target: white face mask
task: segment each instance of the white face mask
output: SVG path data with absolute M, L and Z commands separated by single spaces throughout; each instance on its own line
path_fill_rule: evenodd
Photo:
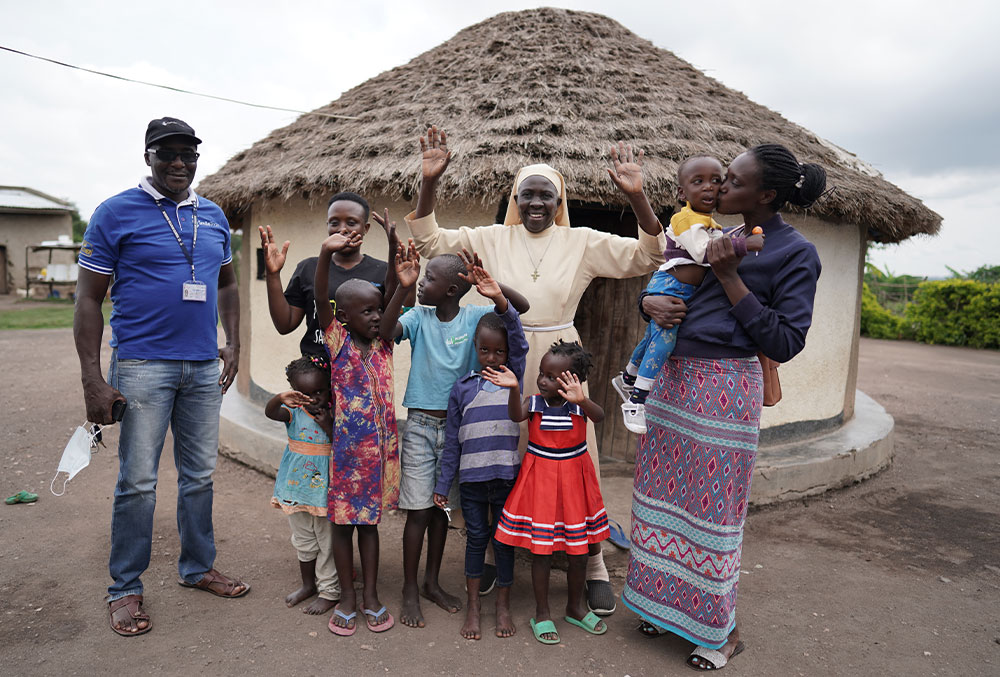
M 63 453 L 56 473 L 50 483 L 50 491 L 56 496 L 62 496 L 65 492 L 67 483 L 83 469 L 88 466 L 91 458 L 92 451 L 101 440 L 101 426 L 94 424 L 89 430 L 82 426 L 77 427 L 66 446 Z M 66 473 L 66 477 L 63 483 L 61 493 L 55 493 L 54 484 L 59 477 L 60 473 Z

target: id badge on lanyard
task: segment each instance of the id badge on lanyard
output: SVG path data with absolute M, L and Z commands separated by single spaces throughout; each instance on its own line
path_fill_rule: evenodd
M 183 282 L 182 289 L 182 301 L 207 302 L 207 285 L 203 282 L 195 280 L 192 280 Z
M 193 254 L 196 244 L 198 231 L 197 210 L 197 203 L 193 204 L 192 211 L 193 231 L 191 252 L 189 252 L 177 230 L 159 200 L 156 200 L 156 204 L 167 223 L 191 268 L 191 280 L 184 282 L 182 286 L 182 301 L 189 302 L 207 302 L 207 285 L 196 278 Z

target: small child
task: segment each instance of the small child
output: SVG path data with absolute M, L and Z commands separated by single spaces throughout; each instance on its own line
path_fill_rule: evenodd
M 275 395 L 265 406 L 265 415 L 269 418 L 286 424 L 288 439 L 277 474 L 271 505 L 284 511 L 288 518 L 292 533 L 291 541 L 297 552 L 302 583 L 301 587 L 284 598 L 287 606 L 292 607 L 318 592 L 318 598 L 303 611 L 316 616 L 328 612 L 340 598 L 340 587 L 332 552 L 332 528 L 327 516 L 327 497 L 332 420 L 330 408 L 330 368 L 326 357 L 303 356 L 291 362 L 286 368 L 286 376 L 292 389 Z
M 688 301 L 704 278 L 709 266 L 705 259 L 709 240 L 724 236 L 723 227 L 711 218 L 723 178 L 724 168 L 717 159 L 705 156 L 692 156 L 678 166 L 678 199 L 684 207 L 673 215 L 666 231 L 668 245 L 664 254 L 666 261 L 653 275 L 646 289 L 646 295 L 667 295 Z M 645 402 L 653 382 L 672 352 L 676 342 L 677 328 L 665 329 L 649 321 L 644 337 L 636 347 L 625 370 L 612 379 L 613 386 L 624 401 L 622 405 L 624 424 L 628 430 L 641 434 L 646 433 Z M 619 142 L 618 148 L 612 148 L 614 170 L 609 169 L 612 180 L 625 193 L 640 224 L 654 223 L 662 228 L 642 190 L 641 152 L 633 159 L 632 147 Z M 764 236 L 758 233 L 745 238 L 741 227 L 726 233 L 733 241 L 737 254 L 744 257 L 748 251 L 761 251 Z
M 589 546 L 609 537 L 609 524 L 594 466 L 588 453 L 586 440 L 587 418 L 599 423 L 604 417 L 604 410 L 584 394 L 582 386 L 592 365 L 591 357 L 577 342 L 567 343 L 560 340 L 552 345 L 541 361 L 537 383 L 539 393 L 522 400 L 516 375 L 505 367 L 484 370 L 484 376 L 496 385 L 510 389 L 508 397 L 509 418 L 516 423 L 529 419 L 528 447 L 520 472 L 503 509 L 495 539 L 509 545 L 527 548 L 533 553 L 532 580 L 537 610 L 530 623 L 535 638 L 543 644 L 557 644 L 560 640 L 549 609 L 548 592 L 552 552 L 565 551 L 568 559 L 566 621 L 593 634 L 605 634 L 608 626 L 585 604 L 584 589 Z
M 342 283 L 336 293 L 336 315 L 329 304 L 318 303 L 318 316 L 330 357 L 334 420 L 327 511 L 332 527 L 333 554 L 340 580 L 350 581 L 353 563 L 353 531 L 357 531 L 363 583 L 361 608 L 370 631 L 381 632 L 393 627 L 394 619 L 378 598 L 377 583 L 379 541 L 378 528 L 383 512 L 397 508 L 399 485 L 399 462 L 392 376 L 392 343 L 378 337 L 383 298 L 378 288 L 368 281 L 352 279 Z M 344 246 L 360 246 L 361 235 L 335 233 L 324 241 L 317 264 L 315 284 L 317 298 L 327 298 L 328 272 L 332 255 Z M 329 631 L 341 636 L 353 635 L 356 629 L 357 597 L 353 585 L 344 585 L 341 598 L 328 624 Z
M 509 419 L 506 391 L 486 379 L 481 372 L 471 371 L 456 382 L 449 397 L 445 442 L 441 457 L 441 472 L 434 491 L 434 503 L 441 508 L 450 510 L 448 494 L 457 473 L 459 477 L 460 506 L 465 519 L 467 538 L 465 564 L 467 599 L 467 616 L 459 634 L 466 639 L 480 640 L 480 580 L 483 575 L 486 549 L 492 539 L 497 565 L 499 591 L 496 606 L 496 637 L 512 637 L 516 631 L 510 611 L 510 587 L 513 582 L 514 551 L 512 547 L 496 540 L 494 536 L 501 512 L 518 474 L 520 459 L 518 451 L 520 426 Z M 528 344 L 517 312 L 509 302 L 505 313 L 487 313 L 478 321 L 473 340 L 480 369 L 495 369 L 505 364 L 520 383 L 523 377 Z M 473 271 L 478 291 L 486 296 L 494 297 L 500 288 L 480 266 Z
M 407 510 L 403 539 L 403 600 L 400 620 L 409 627 L 425 627 L 419 597 L 423 595 L 451 614 L 461 609 L 461 601 L 441 588 L 439 577 L 448 527 L 447 514 L 434 506 L 433 494 L 440 472 L 440 459 L 444 445 L 448 397 L 456 379 L 478 366 L 471 340 L 480 317 L 494 310 L 487 306 L 470 305 L 460 306 L 459 300 L 471 287 L 471 270 L 481 263 L 474 254 L 443 254 L 430 260 L 417 290 L 418 306 L 399 318 L 403 298 L 416 283 L 420 272 L 419 256 L 411 239 L 406 250 L 400 247 L 395 262 L 398 286 L 382 317 L 381 336 L 386 341 L 409 339 L 412 347 L 411 367 L 402 406 L 409 408 L 402 441 L 401 464 L 402 469 L 399 508 Z M 481 289 L 489 292 L 498 312 L 506 312 L 509 298 L 519 312 L 527 312 L 528 306 L 521 296 L 500 284 Z M 417 577 L 425 531 L 428 543 L 423 585 L 418 588 Z

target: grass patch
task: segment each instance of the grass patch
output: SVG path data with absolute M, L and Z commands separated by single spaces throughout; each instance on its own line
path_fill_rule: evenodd
M 53 300 L 42 303 L 34 302 L 26 303 L 22 306 L 0 311 L 0 330 L 70 328 L 73 324 L 74 304 L 71 300 L 57 301 Z M 105 323 L 107 323 L 111 310 L 111 302 L 105 302 L 102 307 Z

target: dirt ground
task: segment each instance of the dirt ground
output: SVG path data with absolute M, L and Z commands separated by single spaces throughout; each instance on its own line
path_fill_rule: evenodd
M 593 637 L 561 624 L 563 644 L 551 648 L 533 641 L 527 623 L 532 608 L 529 569 L 519 566 L 513 593 L 518 635 L 505 641 L 493 637 L 491 617 L 484 615 L 485 638 L 477 643 L 459 638 L 460 619 L 425 605 L 428 627 L 419 631 L 400 626 L 378 636 L 361 627 L 353 638 L 336 638 L 326 630 L 326 619 L 284 607 L 283 596 L 297 585 L 297 566 L 283 515 L 267 506 L 273 480 L 224 458 L 216 474 L 215 524 L 219 569 L 246 578 L 254 588 L 245 599 L 223 600 L 176 585 L 175 473 L 170 452 L 163 454 L 152 563 L 143 580 L 155 630 L 139 638 L 120 638 L 109 630 L 105 602 L 111 499 L 117 468 L 114 430 L 108 435 L 109 449 L 101 451 L 58 499 L 47 489 L 68 436 L 85 415 L 71 330 L 0 331 L 4 384 L 0 394 L 0 491 L 5 497 L 24 487 L 40 494 L 38 504 L 0 507 L 0 675 L 63 675 L 123 672 L 128 674 L 311 675 L 353 672 L 397 674 L 474 674 L 527 673 L 616 675 L 689 674 L 683 662 L 690 645 L 671 636 L 648 640 L 635 632 L 636 616 L 619 605 L 606 636 Z M 751 512 L 745 537 L 738 617 L 748 649 L 727 668 L 728 675 L 998 675 L 1000 665 L 1000 353 L 863 340 L 859 387 L 885 406 L 896 419 L 896 457 L 890 468 L 872 480 L 821 497 Z M 395 614 L 400 601 L 402 517 L 396 516 L 382 525 L 381 596 Z M 461 592 L 463 539 L 452 534 L 443 567 L 452 590 Z M 555 609 L 565 593 L 564 578 L 556 576 L 552 592 Z

